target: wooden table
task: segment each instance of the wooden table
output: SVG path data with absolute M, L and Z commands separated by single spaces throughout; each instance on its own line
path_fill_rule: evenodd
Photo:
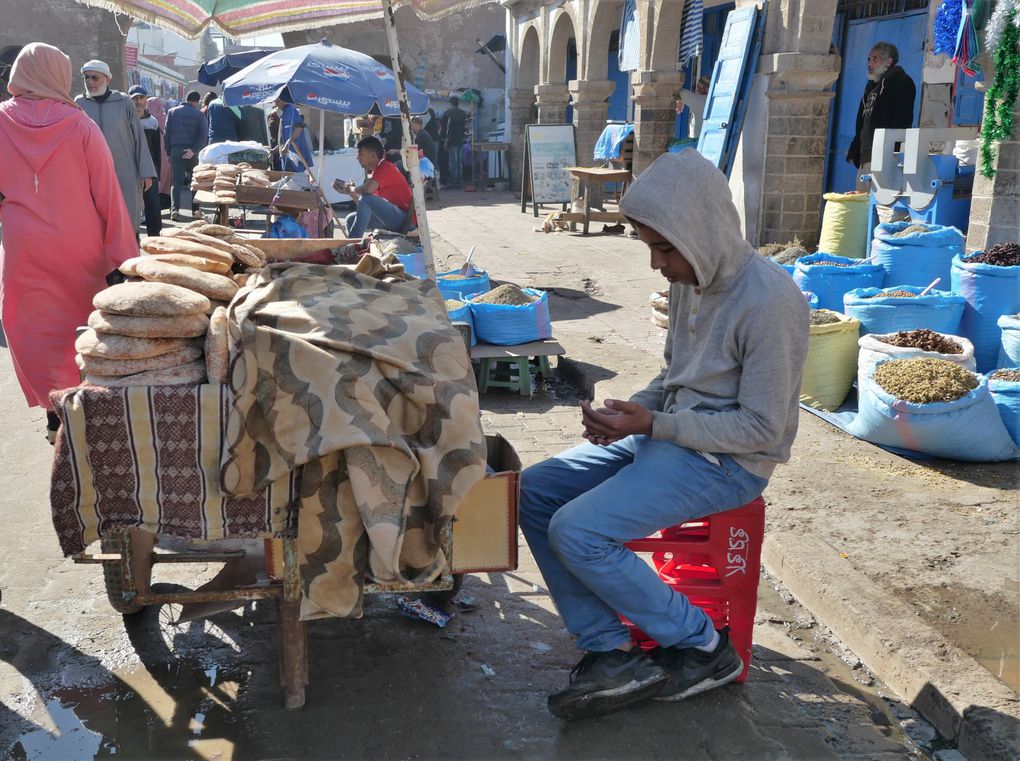
M 624 217 L 618 212 L 591 212 L 591 183 L 622 182 L 625 190 L 632 178 L 631 172 L 626 169 L 621 169 L 598 167 L 566 167 L 572 176 L 580 182 L 583 187 L 584 203 L 584 214 L 562 214 L 559 218 L 566 221 L 583 221 L 582 234 L 586 236 L 589 232 L 589 225 L 591 221 L 602 222 L 623 223 Z

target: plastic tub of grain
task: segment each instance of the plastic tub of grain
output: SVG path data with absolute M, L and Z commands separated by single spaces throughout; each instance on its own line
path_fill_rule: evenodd
M 820 409 L 831 411 L 838 409 L 850 391 L 857 369 L 858 337 L 860 325 L 857 320 L 830 310 L 812 310 L 808 352 L 803 375 L 800 396 L 801 403 Z
M 864 288 L 851 290 L 844 295 L 843 312 L 861 321 L 861 334 L 874 333 L 889 333 L 917 329 L 927 329 L 937 332 L 954 334 L 958 332 L 965 303 L 963 296 L 940 290 L 933 290 L 923 296 L 919 295 L 925 287 L 902 285 L 883 288 Z
M 858 399 L 858 414 L 848 427 L 849 433 L 872 443 L 900 448 L 949 459 L 983 462 L 1011 460 L 1020 455 L 1020 451 L 1009 435 L 990 394 L 987 379 L 943 359 L 913 358 L 882 360 L 865 377 Z
M 552 334 L 547 294 L 543 291 L 528 288 L 522 289 L 512 284 L 503 284 L 487 293 L 474 297 L 469 301 L 479 341 L 499 345 L 516 345 L 551 338 Z
M 472 275 L 461 275 L 460 268 L 437 274 L 436 279 L 438 287 L 445 298 L 455 298 L 459 296 L 468 299 L 475 295 L 488 292 L 491 288 L 489 276 L 485 271 L 475 270 Z

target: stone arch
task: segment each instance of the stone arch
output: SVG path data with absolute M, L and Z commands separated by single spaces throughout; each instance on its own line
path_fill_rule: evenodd
M 651 44 L 648 61 L 648 69 L 656 71 L 675 71 L 679 56 L 679 48 L 682 29 L 684 3 L 671 2 L 670 0 L 657 0 L 655 12 L 655 23 L 652 32 Z
M 542 47 L 538 30 L 536 25 L 530 24 L 523 30 L 519 59 L 517 85 L 519 89 L 531 89 L 540 82 L 540 63 L 542 56 Z
M 619 28 L 621 14 L 624 0 L 596 0 L 596 4 L 593 10 L 584 59 L 585 65 L 585 79 L 592 80 L 605 80 L 608 75 L 608 60 L 607 55 L 610 39 L 613 32 Z
M 565 84 L 567 80 L 567 67 L 569 42 L 573 38 L 575 42 L 574 46 L 575 54 L 578 48 L 576 31 L 577 27 L 572 11 L 563 8 L 553 22 L 547 58 L 548 66 L 544 82 L 551 84 Z

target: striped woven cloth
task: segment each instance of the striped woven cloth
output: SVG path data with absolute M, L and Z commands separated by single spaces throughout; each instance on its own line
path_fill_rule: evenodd
M 114 530 L 136 526 L 157 534 L 189 539 L 247 538 L 286 535 L 291 529 L 298 473 L 286 474 L 253 498 L 228 498 L 221 492 L 219 474 L 224 425 L 228 410 L 227 387 L 216 385 L 191 386 L 151 386 L 110 389 L 83 387 L 53 393 L 51 399 L 63 422 L 57 437 L 51 483 L 52 520 L 64 555 L 81 553 L 88 545 Z
M 683 29 L 680 46 L 679 63 L 681 68 L 688 64 L 692 58 L 701 54 L 703 47 L 703 0 L 686 0 L 683 13 Z M 697 80 L 697 72 L 694 72 L 694 79 Z

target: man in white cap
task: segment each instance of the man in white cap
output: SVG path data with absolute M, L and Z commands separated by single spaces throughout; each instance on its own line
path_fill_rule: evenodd
M 112 154 L 117 175 L 132 224 L 136 229 L 141 218 L 142 194 L 156 178 L 156 173 L 145 137 L 134 104 L 126 94 L 109 88 L 112 77 L 111 70 L 105 62 L 98 60 L 90 60 L 81 69 L 86 92 L 75 97 L 75 101 L 98 125 L 103 133 Z

